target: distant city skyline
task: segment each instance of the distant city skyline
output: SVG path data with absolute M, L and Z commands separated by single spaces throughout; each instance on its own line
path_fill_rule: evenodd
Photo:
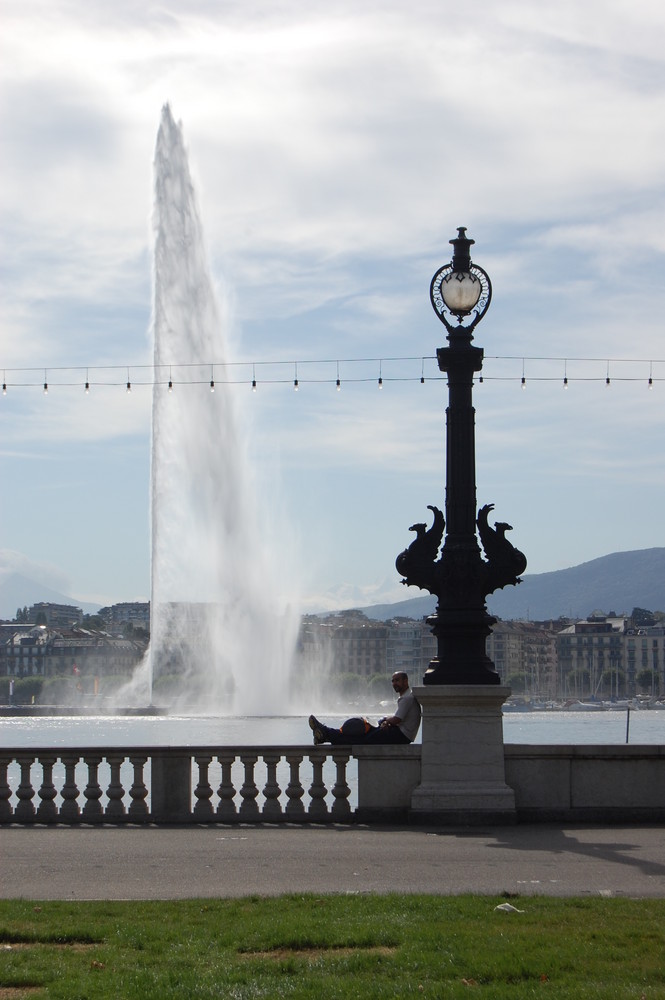
M 476 242 L 471 255 L 493 280 L 493 302 L 474 339 L 486 352 L 484 380 L 475 390 L 479 506 L 493 501 L 495 518 L 513 525 L 511 540 L 528 556 L 527 574 L 563 569 L 613 552 L 663 546 L 665 407 L 663 177 L 665 11 L 646 0 L 579 4 L 564 0 L 548 11 L 521 0 L 502 7 L 480 0 L 471 24 L 431 0 L 361 9 L 347 0 L 325 10 L 289 0 L 278 8 L 263 2 L 231 11 L 196 0 L 153 11 L 122 1 L 107 9 L 40 1 L 6 8 L 1 46 L 0 122 L 5 140 L 0 189 L 4 257 L 0 363 L 8 391 L 0 399 L 0 578 L 15 570 L 79 601 L 99 605 L 150 598 L 149 501 L 151 382 L 151 167 L 161 106 L 168 101 L 183 125 L 209 249 L 209 261 L 230 330 L 234 368 L 201 373 L 199 385 L 185 385 L 186 356 L 158 377 L 179 393 L 216 391 L 234 394 L 257 494 L 264 499 L 265 544 L 280 546 L 285 590 L 303 611 L 371 605 L 419 595 L 400 585 L 393 560 L 410 541 L 409 525 L 428 518 L 427 504 L 444 504 L 445 387 L 434 358 L 446 335 L 428 304 L 430 276 L 451 257 L 448 242 L 462 224 Z

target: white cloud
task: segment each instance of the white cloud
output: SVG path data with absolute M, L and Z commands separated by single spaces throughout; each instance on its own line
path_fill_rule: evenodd
M 146 6 L 35 0 L 6 8 L 0 54 L 0 119 L 5 140 L 0 193 L 6 263 L 0 360 L 4 369 L 32 369 L 36 389 L 11 385 L 3 410 L 5 460 L 48 454 L 52 477 L 66 448 L 149 434 L 148 391 L 124 398 L 125 366 L 149 362 L 151 163 L 160 108 L 167 99 L 184 126 L 215 275 L 232 289 L 235 353 L 255 362 L 415 355 L 431 356 L 445 338 L 427 302 L 430 275 L 449 256 L 448 240 L 462 223 L 477 241 L 473 256 L 493 278 L 494 303 L 476 338 L 486 351 L 487 393 L 477 397 L 480 474 L 510 506 L 509 472 L 533 483 L 574 476 L 581 506 L 601 479 L 649 481 L 662 427 L 659 381 L 647 402 L 618 382 L 623 370 L 613 364 L 611 398 L 599 403 L 602 382 L 581 382 L 592 371 L 574 358 L 636 357 L 652 361 L 662 377 L 662 232 L 665 94 L 662 66 L 665 12 L 650 0 L 564 0 L 547 8 L 522 0 L 476 3 L 472 18 L 459 16 L 459 5 L 425 0 L 313 5 L 294 2 L 221 5 L 207 0 Z M 304 367 L 298 403 L 287 387 L 263 386 L 255 415 L 261 456 L 279 452 L 294 477 L 335 475 L 370 505 L 372 476 L 394 476 L 389 501 L 418 509 L 423 478 L 439 482 L 442 464 L 444 387 L 391 384 L 385 362 L 383 398 L 377 396 L 375 362 L 367 365 L 368 384 L 352 386 L 343 365 L 342 406 L 330 386 L 306 384 L 316 369 Z M 569 404 L 537 382 L 538 363 L 528 361 L 526 399 L 513 399 L 514 383 L 491 384 L 492 376 L 520 373 L 522 355 L 568 357 Z M 83 368 L 115 364 L 118 387 L 82 394 Z M 353 527 L 362 594 L 375 555 Z M 73 366 L 75 387 L 57 389 L 55 368 Z M 614 546 L 609 520 L 598 519 L 599 545 Z M 341 511 L 332 507 L 319 515 L 340 531 Z M 352 553 L 334 579 L 352 579 Z M 46 401 L 40 395 L 42 368 L 53 386 Z M 127 466 L 127 477 L 139 481 L 147 470 Z M 316 563 L 320 580 L 326 576 L 327 551 Z M 114 525 L 116 512 L 107 510 L 99 518 Z M 651 532 L 656 544 L 661 525 L 654 517 Z M 21 512 L 9 509 L 6 531 Z M 141 593 L 144 578 L 127 588 Z

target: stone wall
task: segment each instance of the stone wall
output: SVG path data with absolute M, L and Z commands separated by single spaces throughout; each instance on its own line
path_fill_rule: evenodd
M 515 790 L 517 819 L 526 822 L 585 822 L 610 823 L 665 821 L 665 745 L 625 745 L 617 746 L 505 745 L 505 765 L 506 783 Z
M 584 822 L 610 824 L 665 821 L 665 746 L 639 745 L 598 746 L 586 745 L 505 745 L 504 752 L 506 785 L 514 791 L 515 815 L 492 820 L 486 809 L 478 810 L 478 822 Z M 356 748 L 355 755 L 358 762 L 358 819 L 367 822 L 435 822 L 441 825 L 464 825 L 474 823 L 473 811 L 453 809 L 432 819 L 419 815 L 411 809 L 411 798 L 419 786 L 421 747 Z

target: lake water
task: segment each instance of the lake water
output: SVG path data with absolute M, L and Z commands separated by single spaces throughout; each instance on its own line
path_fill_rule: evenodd
M 173 716 L 75 716 L 7 717 L 0 719 L 0 748 L 164 746 L 196 746 L 299 745 L 312 743 L 311 735 L 306 716 L 259 717 L 247 718 Z M 624 744 L 626 740 L 627 711 L 506 712 L 503 717 L 504 739 L 505 743 L 528 744 Z M 665 744 L 665 711 L 631 710 L 629 721 L 629 743 L 634 744 Z M 328 715 L 322 721 L 339 726 L 345 717 Z

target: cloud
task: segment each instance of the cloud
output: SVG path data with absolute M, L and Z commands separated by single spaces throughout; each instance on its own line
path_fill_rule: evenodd
M 260 385 L 253 404 L 254 453 L 270 469 L 278 457 L 299 488 L 313 475 L 321 488 L 316 516 L 304 514 L 320 581 L 328 572 L 324 523 L 340 535 L 350 521 L 347 563 L 335 563 L 334 579 L 372 578 L 376 557 L 350 501 L 377 508 L 376 485 L 399 525 L 442 478 L 445 395 L 432 355 L 446 340 L 427 299 L 430 276 L 449 256 L 448 240 L 463 223 L 476 241 L 473 258 L 491 274 L 495 298 L 475 340 L 486 352 L 486 383 L 476 393 L 479 475 L 507 507 L 516 482 L 530 499 L 519 512 L 535 523 L 533 495 L 547 482 L 544 506 L 569 508 L 550 484 L 574 482 L 577 505 L 589 509 L 599 481 L 620 495 L 622 474 L 639 484 L 652 480 L 663 424 L 659 380 L 647 399 L 648 372 L 662 378 L 663 253 L 662 217 L 665 150 L 661 140 L 665 95 L 661 58 L 665 12 L 648 0 L 589 0 L 583 10 L 571 0 L 545 8 L 520 0 L 479 0 L 470 19 L 450 3 L 427 0 L 305 5 L 294 0 L 223 5 L 207 0 L 139 7 L 125 0 L 109 5 L 35 0 L 6 8 L 0 52 L 0 112 L 5 140 L 0 197 L 4 250 L 1 359 L 11 391 L 2 400 L 4 455 L 13 476 L 25 474 L 17 455 L 48 463 L 54 495 L 74 447 L 147 439 L 150 419 L 149 391 L 138 387 L 140 364 L 149 363 L 151 167 L 160 109 L 167 99 L 182 120 L 215 278 L 233 301 L 233 358 L 248 363 L 234 392 L 248 394 L 253 364 Z M 615 520 L 600 518 L 569 545 L 613 545 Z M 612 363 L 611 395 L 604 394 L 605 358 L 641 357 L 644 366 Z M 146 468 L 118 460 L 124 483 L 142 482 Z M 5 530 L 19 529 L 22 512 L 9 496 Z M 116 510 L 99 508 L 100 523 L 116 525 Z M 291 389 L 296 361 L 303 385 L 297 398 Z M 123 390 L 128 365 L 136 386 L 129 399 Z M 127 514 L 144 532 L 145 509 Z M 538 545 L 562 551 L 534 527 Z M 127 589 L 142 592 L 145 569 Z M 565 364 L 571 381 L 566 398 L 561 387 Z M 94 390 L 85 398 L 82 387 L 88 370 Z M 94 571 L 82 554 L 77 574 Z M 528 388 L 518 390 L 524 357 Z M 364 366 L 344 364 L 348 358 L 370 358 Z M 339 361 L 343 393 L 333 387 Z M 388 358 L 414 356 L 392 369 Z M 429 382 L 418 384 L 425 357 Z M 391 382 L 408 371 L 414 383 Z M 380 530 L 394 531 L 384 513 Z

